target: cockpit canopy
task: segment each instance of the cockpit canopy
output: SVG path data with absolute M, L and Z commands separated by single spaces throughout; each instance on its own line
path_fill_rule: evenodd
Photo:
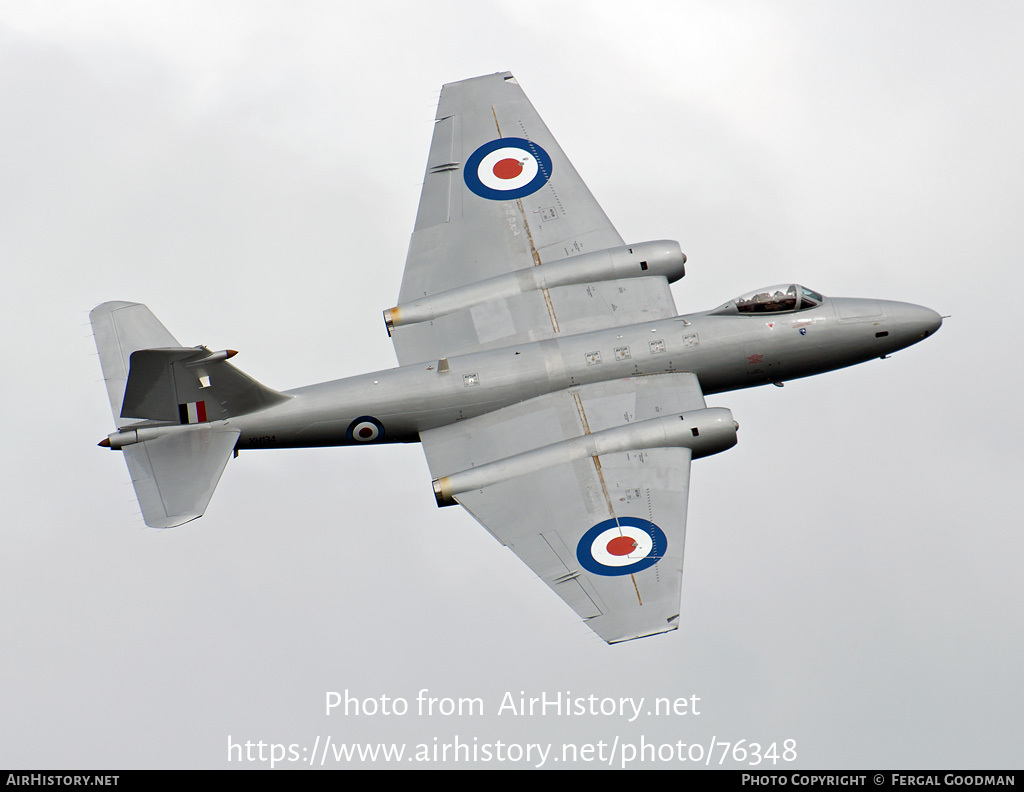
M 764 314 L 800 311 L 816 307 L 822 303 L 824 298 L 821 294 L 798 284 L 782 284 L 750 292 L 723 306 L 723 310 L 733 307 L 741 314 Z

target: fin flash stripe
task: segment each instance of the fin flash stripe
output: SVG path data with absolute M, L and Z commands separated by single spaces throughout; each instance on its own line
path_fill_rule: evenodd
M 205 401 L 199 401 L 179 405 L 179 415 L 181 424 L 193 424 L 207 422 L 207 417 Z

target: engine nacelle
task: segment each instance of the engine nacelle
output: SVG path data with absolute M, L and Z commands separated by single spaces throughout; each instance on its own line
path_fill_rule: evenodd
M 529 292 L 561 286 L 648 276 L 665 276 L 671 284 L 684 276 L 686 258 L 676 241 L 660 240 L 607 249 L 542 264 L 428 296 L 384 311 L 384 316 L 389 335 L 394 327 L 427 321 L 490 301 Z
M 641 421 L 573 438 L 435 479 L 433 489 L 439 507 L 454 505 L 456 494 L 482 488 L 556 465 L 603 454 L 649 448 L 690 447 L 694 459 L 718 453 L 736 445 L 738 425 L 726 408 L 707 408 L 686 413 Z

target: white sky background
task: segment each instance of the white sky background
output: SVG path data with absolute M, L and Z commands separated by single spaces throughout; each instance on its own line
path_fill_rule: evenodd
M 6 410 L 0 567 L 0 765 L 38 768 L 227 767 L 227 735 L 240 742 L 389 741 L 570 742 L 797 741 L 798 767 L 1020 767 L 1022 614 L 1020 293 L 1024 13 L 1018 3 L 276 3 L 6 2 L 0 9 L 0 249 L 8 362 L 1 374 Z M 239 348 L 238 367 L 279 389 L 395 365 L 380 311 L 396 300 L 441 84 L 506 69 L 513 72 L 625 239 L 678 238 L 689 257 L 687 277 L 673 288 L 681 312 L 705 310 L 756 287 L 793 280 L 832 295 L 907 300 L 953 315 L 936 336 L 889 359 L 787 385 L 716 396 L 741 422 L 739 446 L 693 466 L 681 624 L 676 633 L 610 648 L 461 509 L 436 509 L 426 465 L 418 446 L 245 453 L 230 463 L 205 518 L 175 530 L 144 527 L 122 457 L 94 446 L 113 427 L 86 314 L 106 299 L 145 301 L 182 343 Z M 702 698 L 699 717 L 497 717 L 503 693 Z M 422 687 L 437 696 L 481 696 L 484 717 L 325 717 L 325 690 L 414 698 Z

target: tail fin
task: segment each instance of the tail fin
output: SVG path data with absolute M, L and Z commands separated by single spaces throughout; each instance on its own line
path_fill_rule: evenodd
M 261 409 L 289 398 L 248 377 L 226 362 L 234 351 L 213 352 L 205 347 L 183 348 L 144 304 L 110 301 L 94 308 L 90 316 L 117 431 L 100 444 L 123 451 L 146 524 L 152 527 L 173 527 L 203 515 L 237 442 L 239 431 L 221 423 L 224 419 Z

